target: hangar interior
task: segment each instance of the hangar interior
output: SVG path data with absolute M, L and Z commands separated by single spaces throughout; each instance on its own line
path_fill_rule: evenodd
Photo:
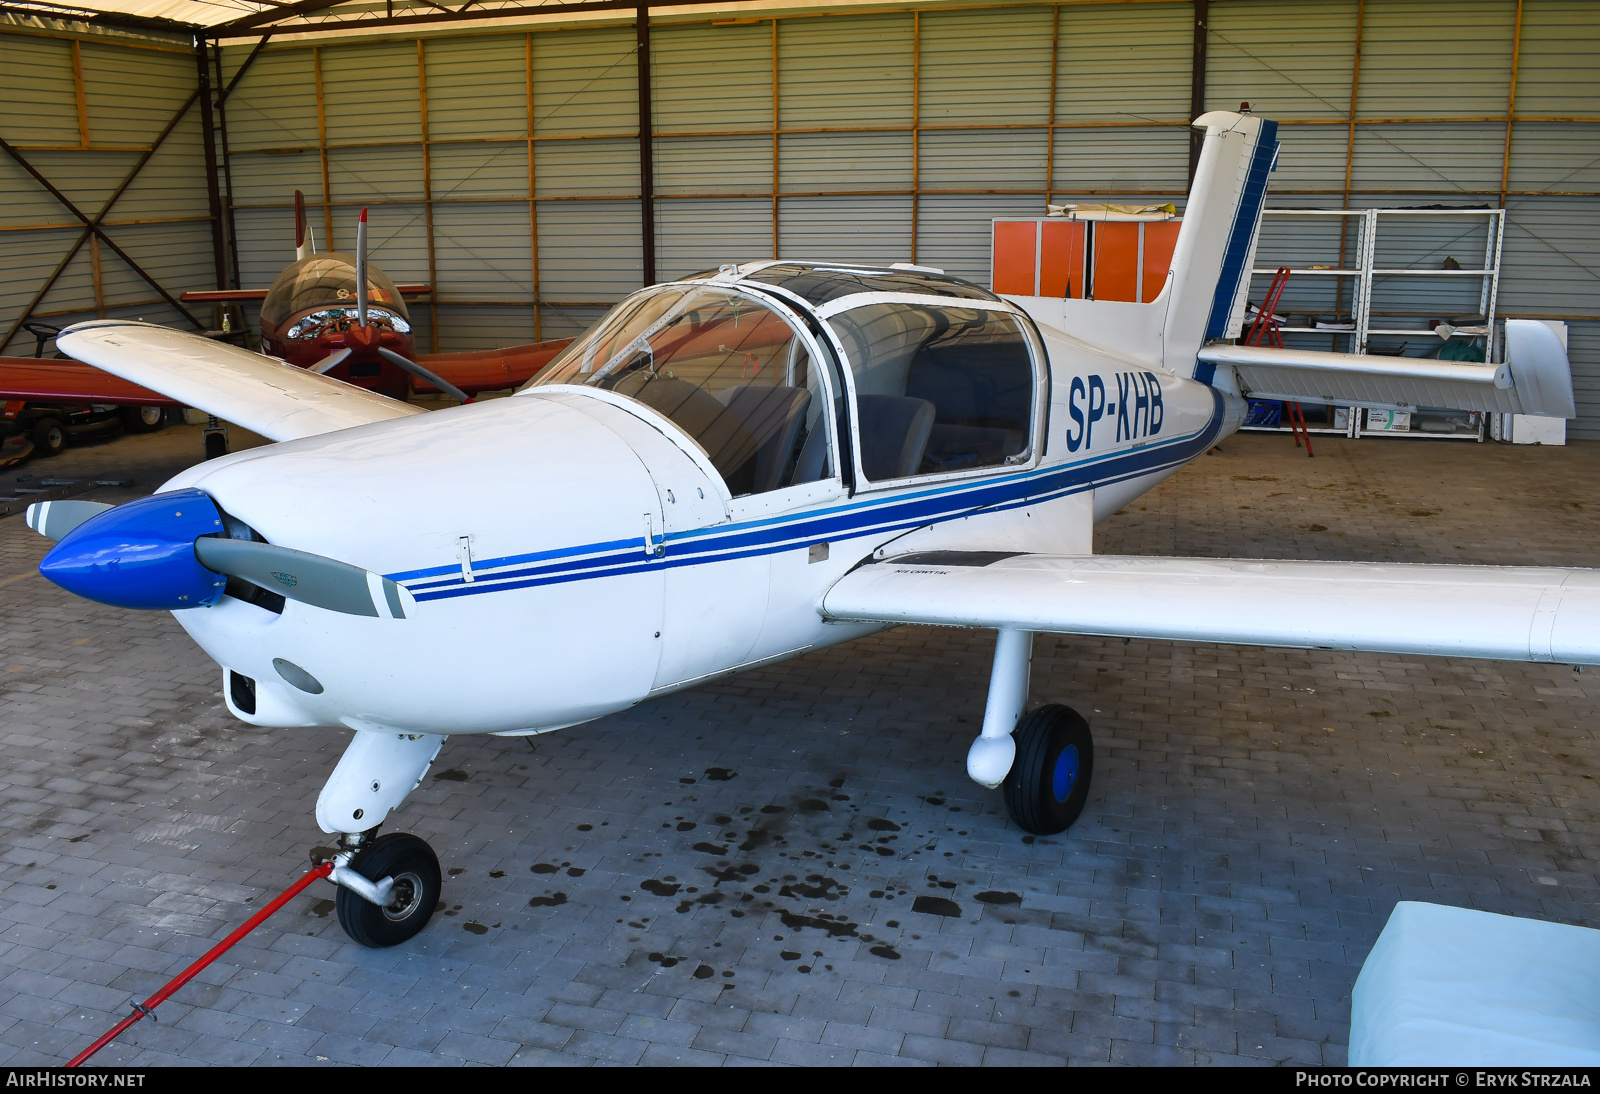
M 0 3 L 0 353 L 52 352 L 38 331 L 100 316 L 249 333 L 257 313 L 178 300 L 188 290 L 265 287 L 293 257 L 294 191 L 303 192 L 317 249 L 353 250 L 357 211 L 368 209 L 371 257 L 395 282 L 430 286 L 410 304 L 419 347 L 442 353 L 577 336 L 637 287 L 737 261 L 772 257 L 929 265 L 989 287 L 995 280 L 993 225 L 1070 203 L 1183 207 L 1198 148 L 1190 119 L 1243 103 L 1281 128 L 1252 300 L 1261 302 L 1276 265 L 1300 267 L 1280 310 L 1309 320 L 1296 345 L 1348 350 L 1364 210 L 1388 210 L 1374 264 L 1448 276 L 1373 275 L 1372 353 L 1432 352 L 1434 335 L 1382 332 L 1479 317 L 1479 257 L 1494 251 L 1495 315 L 1564 323 L 1577 405 L 1569 449 L 1335 444 L 1309 462 L 1281 436 L 1240 436 L 1101 524 L 1095 548 L 1121 554 L 1589 566 L 1600 428 L 1600 9 L 1585 0 L 1183 0 L 1023 3 L 657 4 L 130 0 L 111 11 L 11 0 Z M 404 822 L 435 841 L 449 874 L 437 920 L 405 947 L 367 950 L 341 935 L 326 886 L 309 892 L 96 1060 L 108 1064 L 1346 1064 L 1354 980 L 1396 901 L 1417 900 L 1595 926 L 1595 685 L 1567 665 L 1040 635 L 1031 695 L 1081 709 L 1101 742 L 1096 798 L 1069 832 L 1034 838 L 961 773 L 994 647 L 987 632 L 911 626 L 665 696 L 552 737 L 461 737 L 417 791 Z M 61 1063 L 306 869 L 310 801 L 345 742 L 339 734 L 261 729 L 230 717 L 213 665 L 172 620 L 75 600 L 37 577 L 45 545 L 16 519 L 0 524 L 6 667 L 0 682 L 0 1064 Z M 68 450 L 48 470 L 129 502 L 196 461 L 191 431 Z
M 31 352 L 24 319 L 57 324 L 107 314 L 212 326 L 218 316 L 178 311 L 184 289 L 266 286 L 292 255 L 292 192 L 306 194 L 318 247 L 349 249 L 358 207 L 371 207 L 373 260 L 396 280 L 434 286 L 416 316 L 420 345 L 444 352 L 576 335 L 633 287 L 733 261 L 769 257 L 924 263 L 989 285 L 991 222 L 1072 201 L 1183 205 L 1189 175 L 1191 116 L 1244 101 L 1280 123 L 1283 148 L 1267 207 L 1337 209 L 1444 206 L 1506 209 L 1498 314 L 1566 321 L 1580 413 L 1571 435 L 1600 437 L 1600 336 L 1596 313 L 1599 170 L 1590 154 L 1600 107 L 1592 50 L 1597 14 L 1582 0 L 1474 0 L 1442 13 L 1426 0 L 1344 0 L 1317 6 L 1224 0 L 1159 3 L 656 6 L 643 28 L 629 8 L 539 14 L 539 6 L 493 5 L 515 13 L 482 24 L 422 6 L 297 5 L 304 14 L 242 16 L 226 5 L 178 5 L 221 37 L 196 52 L 194 30 L 133 19 L 124 27 L 76 25 L 47 5 L 8 6 L 0 34 L 8 113 L 0 175 L 7 257 L 0 271 L 1 352 Z M 1348 260 L 1355 231 L 1333 237 L 1269 218 L 1259 265 Z M 1393 226 L 1383 236 L 1408 265 L 1456 257 L 1478 226 Z M 1477 306 L 1411 278 L 1402 306 L 1439 317 Z M 1351 304 L 1341 279 L 1338 299 L 1314 292 L 1298 308 L 1347 319 Z M 104 237 L 89 233 L 23 162 L 89 215 L 103 218 Z

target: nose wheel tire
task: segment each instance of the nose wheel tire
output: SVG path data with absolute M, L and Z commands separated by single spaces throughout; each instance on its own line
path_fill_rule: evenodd
M 437 906 L 441 891 L 441 872 L 437 856 L 425 841 L 411 834 L 393 833 L 377 838 L 350 861 L 349 867 L 374 882 L 394 877 L 392 900 L 388 906 L 381 908 L 342 886 L 337 892 L 336 906 L 339 922 L 348 936 L 359 944 L 374 948 L 394 946 L 410 939 L 425 927 Z
M 1069 707 L 1051 703 L 1023 716 L 1013 734 L 1016 750 L 1015 761 L 1002 786 L 1008 812 L 1017 825 L 1030 833 L 1046 835 L 1062 832 L 1076 820 L 1086 804 L 1093 771 L 1093 742 L 1089 725 L 1083 717 Z

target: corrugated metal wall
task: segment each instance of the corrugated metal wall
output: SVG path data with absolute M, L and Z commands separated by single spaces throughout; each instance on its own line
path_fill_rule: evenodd
M 184 49 L 10 32 L 0 34 L 0 134 L 89 217 L 97 214 L 196 88 L 195 54 Z M 182 317 L 110 249 L 84 237 L 81 223 L 10 157 L 0 157 L 0 338 L 7 334 L 48 282 L 32 313 L 39 322 L 57 326 L 99 315 L 144 317 L 157 322 L 180 322 Z M 199 111 L 191 108 L 104 218 L 108 234 L 136 262 L 174 296 L 186 289 L 215 287 Z M 32 353 L 33 337 L 20 331 L 4 352 Z
M 652 26 L 653 140 L 657 274 L 665 278 L 728 261 L 773 255 L 930 263 L 987 282 L 991 218 L 1038 214 L 1046 200 L 1181 201 L 1187 177 L 1192 3 L 1172 1 L 727 19 L 664 18 Z M 233 205 L 243 283 L 265 285 L 289 258 L 291 191 L 307 193 L 320 246 L 349 246 L 356 208 L 372 205 L 374 256 L 397 280 L 434 282 L 436 299 L 415 309 L 425 340 L 447 349 L 573 334 L 641 280 L 635 38 L 631 22 L 268 45 L 226 103 Z M 1243 100 L 1282 123 L 1284 150 L 1270 201 L 1274 207 L 1507 206 L 1501 313 L 1570 317 L 1582 416 L 1573 433 L 1600 437 L 1600 159 L 1600 5 L 1574 0 L 1466 0 L 1442 13 L 1432 0 L 1343 0 L 1287 5 L 1270 0 L 1211 0 L 1207 105 L 1232 108 Z M 83 45 L 89 126 L 136 144 L 194 81 L 192 57 Z M 0 34 L 0 78 L 15 109 L 0 124 L 9 140 L 79 144 L 69 44 Z M 75 235 L 30 181 L 0 164 L 11 248 L 0 282 L 0 307 L 16 309 Z M 205 215 L 196 130 L 182 128 L 117 211 L 150 219 Z M 164 225 L 140 245 L 183 286 L 209 283 L 204 224 Z M 1276 221 L 1261 261 L 1338 261 L 1337 227 Z M 1430 259 L 1481 255 L 1476 237 L 1394 219 L 1384 226 L 1389 245 Z M 38 152 L 41 165 L 74 193 L 94 193 L 128 152 Z M 1395 309 L 1470 312 L 1463 286 L 1410 281 Z M 1292 286 L 1288 306 L 1314 314 L 1350 306 L 1333 282 Z M 92 300 L 92 274 L 81 256 L 53 291 L 67 308 Z M 101 292 L 140 293 L 104 261 Z M 229 77 L 250 51 L 243 45 L 223 51 Z M 113 93 L 133 80 L 151 92 L 137 97 Z

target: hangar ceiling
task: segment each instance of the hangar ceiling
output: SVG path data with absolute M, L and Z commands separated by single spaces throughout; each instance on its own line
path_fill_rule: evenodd
M 270 29 L 282 33 L 361 30 L 402 26 L 548 18 L 636 9 L 637 0 L 453 0 L 448 4 L 425 0 L 303 0 L 291 3 L 274 0 L 103 0 L 83 5 L 53 3 L 48 0 L 6 0 L 0 12 L 21 20 L 34 19 L 164 31 L 202 30 L 207 37 L 232 37 Z M 767 12 L 897 6 L 862 0 L 831 0 L 827 3 L 800 5 L 772 0 L 729 0 L 709 4 L 701 0 L 655 0 L 647 6 L 656 11 L 679 9 L 709 13 L 748 9 Z
M 13 159 L 1 159 L 0 338 L 27 312 L 53 323 L 102 313 L 179 320 L 157 291 L 267 282 L 287 260 L 292 191 L 306 192 L 321 246 L 347 246 L 356 208 L 372 206 L 374 257 L 394 278 L 435 284 L 433 301 L 417 309 L 423 342 L 447 351 L 575 333 L 641 280 L 767 255 L 925 261 L 987 283 L 991 218 L 1038 215 L 1047 200 L 1183 201 L 1193 110 L 1247 101 L 1282 123 L 1283 154 L 1270 197 L 1272 206 L 1503 205 L 1509 210 L 1500 314 L 1569 319 L 1582 418 L 1573 433 L 1600 436 L 1600 171 L 1592 152 L 1600 123 L 1600 9 L 1582 0 L 1466 0 L 1443 22 L 1427 0 L 1340 0 L 1312 5 L 1240 0 L 914 6 L 798 13 L 792 5 L 654 6 L 643 36 L 631 5 L 551 5 L 489 26 L 467 22 L 482 7 L 452 1 L 421 17 L 418 4 L 262 5 L 209 6 L 203 69 L 212 94 L 195 99 L 201 67 L 189 33 L 98 29 L 0 4 L 0 84 L 12 109 L 0 136 L 91 217 L 114 195 L 100 235 L 89 231 Z M 128 3 L 123 17 L 183 19 L 178 5 Z M 349 26 L 390 17 L 436 19 L 441 25 Z

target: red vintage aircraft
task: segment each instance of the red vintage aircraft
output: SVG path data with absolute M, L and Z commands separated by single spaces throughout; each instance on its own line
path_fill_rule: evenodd
M 234 303 L 260 300 L 261 352 L 403 401 L 413 394 L 444 394 L 466 402 L 477 393 L 516 387 L 527 381 L 572 340 L 560 339 L 498 349 L 438 354 L 416 354 L 404 293 L 431 292 L 431 286 L 397 286 L 386 274 L 366 262 L 366 209 L 360 215 L 356 253 L 315 253 L 308 234 L 303 195 L 296 191 L 296 258 L 268 288 L 187 292 L 180 298 L 189 303 Z M 70 405 L 90 403 L 147 406 L 176 406 L 174 400 L 74 360 L 0 357 L 0 401 L 22 400 Z M 365 282 L 365 295 L 356 289 Z

